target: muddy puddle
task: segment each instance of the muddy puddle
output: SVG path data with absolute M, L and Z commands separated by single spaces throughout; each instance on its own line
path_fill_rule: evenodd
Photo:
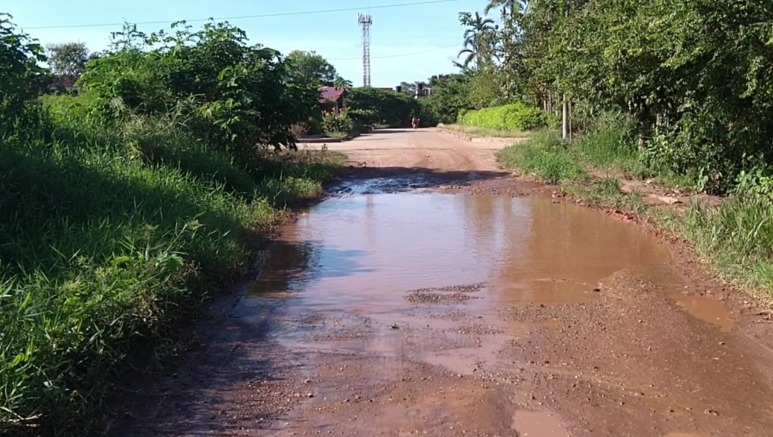
M 580 304 L 595 301 L 600 295 L 599 282 L 619 270 L 644 269 L 669 262 L 669 252 L 634 227 L 610 219 L 598 212 L 542 199 L 392 190 L 387 182 L 379 180 L 367 186 L 352 185 L 303 214 L 292 226 L 287 227 L 265 262 L 265 271 L 249 292 L 255 298 L 285 298 L 285 319 L 294 327 L 276 333 L 278 338 L 294 350 L 323 352 L 333 350 L 387 356 L 403 355 L 464 374 L 474 372 L 481 364 L 495 359 L 498 350 L 510 339 L 519 337 L 526 329 L 516 323 L 503 324 L 496 316 L 498 310 L 508 306 Z

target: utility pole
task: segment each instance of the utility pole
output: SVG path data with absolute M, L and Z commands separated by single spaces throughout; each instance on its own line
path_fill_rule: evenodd
M 563 95 L 562 128 L 562 139 L 568 139 L 570 133 L 569 130 L 569 111 L 567 99 L 565 94 Z

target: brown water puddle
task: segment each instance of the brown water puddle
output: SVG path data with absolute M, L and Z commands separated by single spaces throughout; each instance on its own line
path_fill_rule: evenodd
M 558 417 L 554 414 L 548 412 L 519 410 L 515 412 L 513 419 L 513 429 L 517 432 L 519 437 L 569 437 L 569 433 L 566 430 Z
M 554 204 L 546 199 L 535 199 L 431 193 L 356 194 L 370 190 L 355 190 L 355 194 L 331 198 L 310 210 L 286 229 L 264 263 L 264 273 L 251 289 L 253 296 L 289 298 L 286 310 L 295 327 L 276 334 L 294 350 L 327 352 L 337 350 L 366 352 L 378 356 L 407 356 L 466 374 L 474 371 L 480 364 L 494 361 L 506 342 L 526 331 L 524 326 L 503 326 L 495 312 L 503 306 L 527 304 L 567 304 L 588 302 L 598 298 L 595 284 L 616 271 L 662 264 L 668 260 L 668 252 L 634 227 L 609 219 L 600 213 L 570 205 Z M 308 335 L 324 327 L 324 334 Z M 469 325 L 470 329 L 458 329 L 459 324 Z M 459 316 L 449 324 L 448 315 Z M 340 318 L 332 327 L 329 319 Z
M 305 304 L 318 308 L 345 309 L 352 307 L 372 312 L 390 313 L 406 306 L 407 294 L 420 288 L 432 299 L 414 301 L 418 304 L 462 303 L 466 305 L 479 305 L 478 298 L 486 296 L 500 304 L 533 303 L 572 303 L 589 301 L 598 296 L 594 289 L 598 281 L 618 270 L 645 267 L 667 262 L 668 252 L 635 228 L 609 219 L 597 212 L 569 205 L 555 204 L 547 200 L 429 193 L 399 193 L 386 195 L 357 195 L 330 199 L 303 216 L 285 232 L 277 250 L 272 251 L 264 277 L 255 283 L 254 293 L 295 291 Z M 475 289 L 471 284 L 483 284 Z
M 712 324 L 718 327 L 725 332 L 731 331 L 735 324 L 735 319 L 729 307 L 723 301 L 704 295 L 692 295 L 678 294 L 673 297 L 678 305 L 694 317 Z

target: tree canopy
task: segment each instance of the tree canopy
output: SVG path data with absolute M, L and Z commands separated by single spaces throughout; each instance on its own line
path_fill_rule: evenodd
M 306 51 L 294 50 L 287 55 L 286 60 L 295 78 L 305 82 L 328 86 L 334 86 L 339 76 L 334 66 L 331 64 L 322 56 L 313 51 Z
M 49 65 L 53 73 L 58 75 L 79 76 L 85 71 L 87 63 L 89 59 L 89 51 L 85 44 L 81 42 L 68 42 L 70 43 L 50 44 L 45 47 Z

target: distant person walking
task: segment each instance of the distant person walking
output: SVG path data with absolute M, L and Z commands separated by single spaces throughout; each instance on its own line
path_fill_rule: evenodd
M 411 121 L 412 126 L 414 129 L 418 128 L 420 121 L 420 119 L 414 116 Z

